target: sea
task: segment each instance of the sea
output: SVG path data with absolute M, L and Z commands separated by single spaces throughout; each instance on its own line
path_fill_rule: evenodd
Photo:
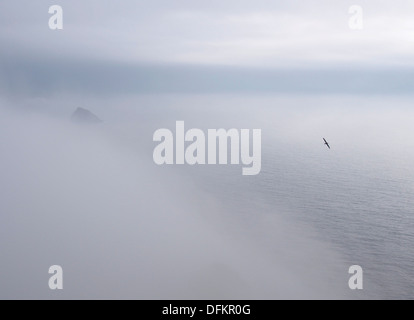
M 413 96 L 314 94 L 230 94 L 154 94 L 101 97 L 47 97 L 2 102 L 0 126 L 0 147 L 3 151 L 0 161 L 0 251 L 1 257 L 0 298 L 51 298 L 54 293 L 47 288 L 48 266 L 60 264 L 65 272 L 65 289 L 60 298 L 205 299 L 412 299 L 414 290 L 414 100 Z M 262 133 L 261 172 L 253 176 L 242 176 L 242 165 L 155 165 L 152 152 L 158 143 L 152 140 L 156 129 L 166 128 L 174 132 L 176 121 L 185 121 L 185 129 L 260 129 Z M 70 122 L 70 114 L 78 107 L 86 108 L 103 120 L 102 125 L 80 126 Z M 356 265 L 363 269 L 362 290 L 351 290 L 349 268 Z M 330 150 L 324 144 L 323 137 L 330 143 Z

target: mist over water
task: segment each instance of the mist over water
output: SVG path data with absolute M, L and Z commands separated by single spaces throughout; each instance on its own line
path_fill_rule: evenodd
M 414 179 L 413 87 L 414 83 L 412 38 L 414 1 L 396 0 L 391 3 L 371 0 L 354 5 L 348 1 L 283 1 L 279 0 L 235 1 L 160 1 L 124 0 L 121 4 L 103 0 L 65 1 L 58 7 L 45 0 L 0 0 L 0 298 L 89 299 L 263 299 L 294 298 L 409 299 L 414 291 Z M 153 159 L 153 133 L 159 129 L 175 130 L 176 121 L 184 121 L 186 129 L 261 129 L 261 174 L 254 176 L 242 176 L 243 165 L 157 166 Z M 352 291 L 348 285 L 350 265 L 360 265 L 364 272 L 364 290 Z M 50 291 L 48 270 L 51 265 L 63 266 L 64 290 Z M 74 124 L 70 118 L 81 120 L 95 125 Z M 324 146 L 323 137 L 333 148 Z
M 69 96 L 21 101 L 3 101 L 0 110 L 0 254 L 1 258 L 0 298 L 231 299 L 323 298 L 411 298 L 414 286 L 412 264 L 414 257 L 413 146 L 411 98 L 349 96 L 229 95 L 138 95 L 104 99 Z M 153 163 L 152 153 L 156 143 L 152 141 L 153 132 L 160 128 L 174 129 L 178 120 L 185 121 L 186 129 L 262 129 L 262 172 L 256 176 L 241 176 L 241 166 L 158 166 Z M 70 115 L 78 107 L 84 107 L 96 113 L 105 123 L 95 126 L 79 126 L 70 122 Z M 51 292 L 47 286 L 49 266 L 59 264 L 64 269 L 64 291 Z M 364 268 L 364 291 L 351 292 L 348 287 L 348 268 L 356 263 Z M 330 142 L 332 150 L 323 145 L 322 136 Z

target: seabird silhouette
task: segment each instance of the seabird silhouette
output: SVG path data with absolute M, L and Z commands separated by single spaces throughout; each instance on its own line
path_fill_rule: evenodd
M 324 144 L 330 149 L 331 149 L 329 144 L 324 137 L 323 139 L 325 143 Z

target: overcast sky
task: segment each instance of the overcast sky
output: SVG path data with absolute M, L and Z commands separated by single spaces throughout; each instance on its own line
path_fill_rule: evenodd
M 37 66 L 44 70 L 43 75 L 62 64 L 77 66 L 79 61 L 89 65 L 91 61 L 107 66 L 120 64 L 128 68 L 157 65 L 179 66 L 185 69 L 186 65 L 198 68 L 207 67 L 258 68 L 267 70 L 286 69 L 346 69 L 393 70 L 395 78 L 395 72 L 414 65 L 414 2 L 409 0 L 386 1 L 376 0 L 361 0 L 357 3 L 343 0 L 332 1 L 324 0 L 299 1 L 261 0 L 213 0 L 205 1 L 183 0 L 176 1 L 158 0 L 153 1 L 129 0 L 116 1 L 102 0 L 72 1 L 18 0 L 1 0 L 0 5 L 0 58 L 3 71 L 0 84 L 11 87 L 11 77 L 17 77 L 10 65 Z M 64 31 L 53 31 L 48 28 L 49 6 L 55 4 L 63 6 Z M 364 9 L 364 30 L 351 30 L 347 24 L 351 16 L 348 9 L 356 3 Z M 40 74 L 25 75 L 20 78 L 43 78 Z M 61 74 L 59 79 L 69 79 Z M 390 78 L 384 73 L 380 78 Z

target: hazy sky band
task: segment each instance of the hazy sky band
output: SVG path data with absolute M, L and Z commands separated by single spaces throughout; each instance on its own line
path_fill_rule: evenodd
M 304 93 L 393 94 L 413 94 L 414 82 L 414 68 L 367 68 L 363 69 L 356 67 L 341 68 L 337 67 L 314 69 L 275 69 L 211 66 L 169 65 L 133 65 L 114 62 L 107 62 L 63 60 L 37 60 L 29 59 L 23 60 L 13 59 L 1 59 L 0 72 L 0 93 L 15 95 L 46 95 L 50 93 L 120 94 L 139 93 L 225 93 L 240 92 L 253 93 L 257 92 Z
M 408 94 L 412 92 L 414 80 L 414 46 L 412 45 L 414 2 L 405 0 L 387 1 L 362 0 L 355 4 L 345 0 L 331 1 L 321 0 L 299 1 L 258 0 L 196 1 L 189 0 L 165 1 L 138 1 L 126 0 L 115 2 L 106 0 L 70 1 L 60 0 L 52 3 L 63 6 L 64 30 L 52 31 L 48 27 L 50 1 L 3 0 L 0 5 L 0 93 L 13 95 L 44 94 L 64 91 L 96 94 L 151 93 L 275 92 L 298 93 Z M 364 29 L 356 31 L 349 28 L 350 4 L 360 5 L 364 13 Z

